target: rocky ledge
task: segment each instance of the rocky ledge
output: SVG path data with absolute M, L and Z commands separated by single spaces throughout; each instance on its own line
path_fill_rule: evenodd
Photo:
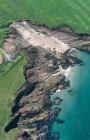
M 33 138 L 36 137 L 41 137 L 41 129 L 46 127 L 46 125 L 48 130 L 48 121 L 50 121 L 54 118 L 56 113 L 51 110 L 52 106 L 52 103 L 50 99 L 50 94 L 52 91 L 56 91 L 62 84 L 63 89 L 70 85 L 68 85 L 65 76 L 60 74 L 59 70 L 59 66 L 58 62 L 61 61 L 53 55 L 54 54 L 49 53 L 41 48 L 39 47 L 33 47 L 31 46 L 25 49 L 25 50 L 27 54 L 27 63 L 24 67 L 24 74 L 26 81 L 26 82 L 22 88 L 20 88 L 20 89 L 16 95 L 12 108 L 12 119 L 5 128 L 6 133 L 7 132 L 14 128 L 18 127 L 22 130 L 21 131 L 27 132 L 28 135 Z M 49 57 L 49 59 L 45 56 L 48 55 Z

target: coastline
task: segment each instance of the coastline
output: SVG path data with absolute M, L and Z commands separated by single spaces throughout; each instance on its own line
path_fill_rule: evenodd
M 28 57 L 26 66 L 25 67 L 24 73 L 26 80 L 26 82 L 30 84 L 31 85 L 36 82 L 36 88 L 36 90 L 30 93 L 27 93 L 26 98 L 25 95 L 27 90 L 27 86 L 25 87 L 26 91 L 21 90 L 16 97 L 18 99 L 20 93 L 20 97 L 22 92 L 23 93 L 18 102 L 22 102 L 22 103 L 21 106 L 17 106 L 17 103 L 15 98 L 15 104 L 14 108 L 16 106 L 18 107 L 19 111 L 19 114 L 17 111 L 12 113 L 15 115 L 16 118 L 17 113 L 21 118 L 23 116 L 23 112 L 26 117 L 25 111 L 30 111 L 27 113 L 31 113 L 31 111 L 33 111 L 33 113 L 39 114 L 30 120 L 29 121 L 30 124 L 32 124 L 32 120 L 34 122 L 42 120 L 45 120 L 42 122 L 46 122 L 46 120 L 52 120 L 59 112 L 60 111 L 55 109 L 54 112 L 50 111 L 51 109 L 51 107 L 46 110 L 46 108 L 43 113 L 41 112 L 42 113 L 38 112 L 43 108 L 43 103 L 45 102 L 45 105 L 51 105 L 50 98 L 48 97 L 49 95 L 50 94 L 46 92 L 48 88 L 50 93 L 50 91 L 54 91 L 59 88 L 57 88 L 57 83 L 58 85 L 58 87 L 62 89 L 62 90 L 68 87 L 69 87 L 70 83 L 69 82 L 71 81 L 67 81 L 68 77 L 72 70 L 72 67 L 78 63 L 78 64 L 82 62 L 77 58 L 72 56 L 67 55 L 68 52 L 67 52 L 70 48 L 72 49 L 71 45 L 73 41 L 73 40 L 77 39 L 70 36 L 71 35 L 66 33 L 66 34 L 61 31 L 61 32 L 55 31 L 57 30 L 52 30 L 42 27 L 36 25 L 35 26 L 31 23 L 30 22 L 28 26 L 31 26 L 32 29 L 35 28 L 34 34 L 33 33 L 32 38 L 30 33 L 29 35 L 29 30 L 32 34 L 33 30 L 32 30 L 28 28 L 25 32 L 22 30 L 23 26 L 27 27 L 26 25 L 21 22 L 18 27 L 18 25 L 17 22 L 10 26 L 16 32 L 17 36 L 14 41 L 14 43 L 18 43 L 21 47 L 20 49 L 24 49 L 26 52 Z M 23 104 L 27 104 L 28 100 L 28 98 L 33 101 L 30 103 L 36 106 L 35 103 L 39 104 L 40 99 L 42 102 L 42 103 L 40 110 L 32 110 L 29 108 L 31 110 L 27 110 L 28 108 L 23 108 Z M 61 53 L 62 51 L 63 50 L 58 48 L 61 43 L 61 46 L 64 46 L 64 52 L 60 54 L 60 56 L 55 52 L 58 52 L 60 50 Z M 33 129 L 29 130 L 31 128 L 25 129 L 21 128 L 26 131 L 26 129 L 29 134 L 33 131 Z M 62 68 L 61 72 L 60 69 L 57 67 L 61 64 L 67 68 Z M 53 45 L 57 48 L 51 47 L 54 49 L 50 50 L 50 47 L 47 46 L 51 44 Z M 39 131 L 35 130 L 34 131 L 35 133 L 32 134 L 32 136 L 36 135 L 36 137 L 38 132 L 39 134 Z M 45 56 L 48 51 L 48 53 L 50 58 L 49 59 L 45 58 Z M 54 43 L 52 40 L 52 33 L 55 37 Z M 69 39 L 71 38 L 65 39 L 64 38 L 64 34 L 66 38 L 68 36 L 72 38 L 72 40 Z M 67 47 L 67 42 L 69 43 L 70 47 Z M 53 112 L 53 118 L 49 118 L 52 114 Z M 43 93 L 42 91 L 41 93 L 42 86 L 44 89 Z M 53 62 L 56 64 L 52 64 L 52 58 L 54 60 Z M 43 42 L 40 41 L 44 40 L 43 39 L 43 37 L 46 38 Z M 59 79 L 62 75 L 63 77 L 61 80 Z M 37 35 L 37 33 L 39 33 L 38 38 L 36 37 Z M 78 42 L 79 37 L 78 37 L 76 45 Z M 81 42 L 80 43 L 84 42 L 83 38 Z M 36 68 L 33 69 L 33 64 Z M 49 40 L 46 39 L 50 36 Z M 40 84 L 37 84 L 37 80 Z M 45 101 L 45 95 L 47 98 Z M 18 123 L 17 128 L 20 123 L 16 122 Z M 58 43 L 58 39 L 59 41 L 60 39 L 59 44 Z M 25 120 L 22 120 L 22 124 L 23 122 Z M 46 43 L 44 46 L 43 43 Z M 55 51 L 53 54 L 53 50 Z M 40 69 L 40 65 L 42 66 Z M 39 87 L 38 89 L 37 86 L 38 85 Z M 31 94 L 31 96 L 29 95 L 27 94 Z M 49 44 L 47 44 L 48 41 Z M 53 44 L 51 43 L 52 41 L 53 43 Z M 36 60 L 35 61 L 35 62 L 32 61 Z M 60 62 L 60 64 L 57 63 Z M 45 87 L 43 87 L 44 84 Z M 25 103 L 23 103 L 24 100 Z M 62 42 L 63 39 L 63 44 Z M 56 46 L 57 43 L 58 45 Z M 47 78 L 48 80 L 45 79 Z M 37 92 L 37 97 L 36 95 Z M 40 33 L 41 31 L 41 35 Z M 23 34 L 24 32 L 24 36 Z M 57 37 L 57 41 L 56 39 Z M 51 42 L 50 40 L 51 38 Z M 63 63 L 62 61 L 63 59 Z
M 90 91 L 88 80 L 90 79 L 90 76 L 88 76 L 90 68 L 90 62 L 88 60 L 90 57 L 90 55 L 89 55 L 84 52 L 79 52 L 81 53 L 80 55 L 81 59 L 84 59 L 84 63 L 87 65 L 78 66 L 77 64 L 74 68 L 74 71 L 72 75 L 69 76 L 71 83 L 72 92 L 70 92 L 66 91 L 65 93 L 61 94 L 60 93 L 60 97 L 64 100 L 63 101 L 60 106 L 62 109 L 61 114 L 60 112 L 59 119 L 60 119 L 66 122 L 62 124 L 57 124 L 59 123 L 55 122 L 53 127 L 54 131 L 58 130 L 60 134 L 59 134 L 61 139 L 63 140 L 67 140 L 67 137 L 69 140 L 74 139 L 74 140 L 82 138 L 82 140 L 88 140 L 89 136 L 90 127 L 86 124 L 89 123 L 90 118 L 89 107 L 89 103 Z M 82 74 L 83 72 L 83 76 Z

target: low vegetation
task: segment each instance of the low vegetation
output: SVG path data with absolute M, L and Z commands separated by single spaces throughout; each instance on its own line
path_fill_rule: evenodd
M 13 103 L 14 95 L 15 93 L 18 88 L 24 83 L 23 70 L 23 66 L 25 62 L 24 58 L 22 58 L 16 65 L 11 68 L 13 69 L 10 69 L 2 78 L 1 76 L 0 83 L 0 113 L 1 111 L 0 116 L 0 140 L 9 140 L 13 139 L 11 138 L 11 134 L 13 138 L 15 131 L 8 134 L 8 135 L 4 133 L 4 128 L 10 117 L 11 107 L 12 101 Z

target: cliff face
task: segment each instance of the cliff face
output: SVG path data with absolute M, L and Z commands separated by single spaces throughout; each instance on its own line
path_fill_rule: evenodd
M 5 130 L 7 132 L 14 128 L 18 127 L 22 130 L 20 131 L 27 132 L 32 138 L 33 139 L 39 139 L 40 136 L 41 138 L 42 132 L 40 131 L 43 131 L 44 135 L 43 139 L 47 139 L 46 138 L 48 130 L 48 122 L 52 120 L 55 114 L 51 115 L 52 113 L 51 109 L 52 103 L 50 100 L 50 93 L 51 91 L 55 91 L 61 83 L 59 82 L 65 79 L 66 78 L 59 73 L 57 73 L 58 68 L 59 68 L 58 63 L 60 60 L 53 55 L 53 54 L 48 52 L 39 46 L 35 48 L 31 46 L 27 48 L 25 50 L 28 57 L 27 58 L 27 62 L 25 66 L 24 67 L 24 73 L 26 81 L 25 85 L 20 89 L 16 95 L 12 108 L 12 113 L 13 117 L 12 119 L 6 127 Z M 45 130 L 47 132 L 44 132 L 44 128 Z M 49 58 L 47 56 L 48 54 Z M 56 72 L 57 74 L 55 75 Z
M 39 25 L 32 24 L 31 22 L 27 23 L 29 22 L 22 21 L 21 23 L 17 22 L 11 25 L 11 26 L 16 33 L 16 37 L 14 41 L 14 44 L 24 50 L 27 57 L 27 62 L 25 66 L 24 67 L 24 74 L 26 81 L 26 82 L 20 89 L 17 93 L 12 107 L 12 119 L 7 125 L 5 128 L 6 133 L 7 132 L 17 127 L 21 129 L 22 134 L 17 137 L 17 140 L 21 139 L 22 140 L 38 140 L 41 138 L 45 139 L 43 140 L 48 140 L 47 135 L 48 137 L 49 128 L 48 130 L 49 125 L 48 124 L 57 116 L 60 111 L 59 109 L 54 109 L 56 110 L 52 111 L 52 103 L 50 99 L 50 94 L 52 91 L 56 91 L 58 89 L 64 89 L 69 86 L 69 81 L 67 81 L 65 76 L 61 73 L 59 68 L 60 64 L 65 70 L 67 67 L 72 66 L 77 63 L 81 63 L 81 62 L 78 58 L 71 56 L 70 56 L 68 52 L 74 47 L 78 48 L 78 45 L 87 43 L 87 40 L 89 43 L 89 37 L 80 39 L 80 37 L 70 33 L 70 31 L 57 31 L 56 29 L 52 30 L 49 29 L 45 27 L 39 27 Z M 59 99 L 56 100 L 59 101 Z

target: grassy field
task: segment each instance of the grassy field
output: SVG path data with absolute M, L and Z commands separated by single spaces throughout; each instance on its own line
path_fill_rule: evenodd
M 31 19 L 37 21 L 41 23 L 45 23 L 49 26 L 55 26 L 63 24 L 66 24 L 71 26 L 75 29 L 81 32 L 90 32 L 90 7 L 90 0 L 53 0 L 0 0 L 0 28 L 2 25 L 6 25 L 11 22 L 17 20 L 26 18 L 27 19 Z M 2 41 L 3 39 L 9 31 L 8 28 L 4 28 L 3 26 L 3 29 L 1 27 L 0 31 L 0 39 L 1 43 L 0 43 L 2 46 Z
M 7 35 L 10 31 L 10 29 L 6 26 L 10 23 L 17 20 L 22 19 L 30 19 L 38 22 L 47 24 L 49 27 L 61 25 L 66 24 L 71 26 L 76 30 L 80 32 L 86 32 L 90 33 L 90 0 L 0 0 L 0 47 L 3 47 L 3 40 Z M 14 96 L 15 91 L 21 86 L 24 81 L 23 75 L 22 71 L 23 71 L 24 58 L 22 59 L 0 79 L 0 140 L 12 140 L 15 133 L 15 131 L 8 134 L 5 134 L 3 130 L 4 127 L 10 118 L 10 110 L 11 106 Z M 11 136 L 12 134 L 12 138 Z
M 3 62 L 5 63 L 0 64 L 0 78 L 3 76 L 11 69 L 15 66 L 16 66 L 17 63 L 22 60 L 23 57 L 25 56 L 23 52 L 19 54 L 18 54 L 16 58 L 17 59 L 13 59 L 15 60 L 8 62 L 10 61 L 7 62 Z
M 5 124 L 9 121 L 10 117 L 11 109 L 11 105 L 14 98 L 14 94 L 19 87 L 21 86 L 24 81 L 23 72 L 23 66 L 25 61 L 23 57 L 19 62 L 18 60 L 18 63 L 8 72 L 0 79 L 0 140 L 11 140 L 13 139 L 9 137 L 12 135 L 13 137 L 12 133 L 13 135 L 13 132 L 9 134 L 5 134 L 4 131 Z

